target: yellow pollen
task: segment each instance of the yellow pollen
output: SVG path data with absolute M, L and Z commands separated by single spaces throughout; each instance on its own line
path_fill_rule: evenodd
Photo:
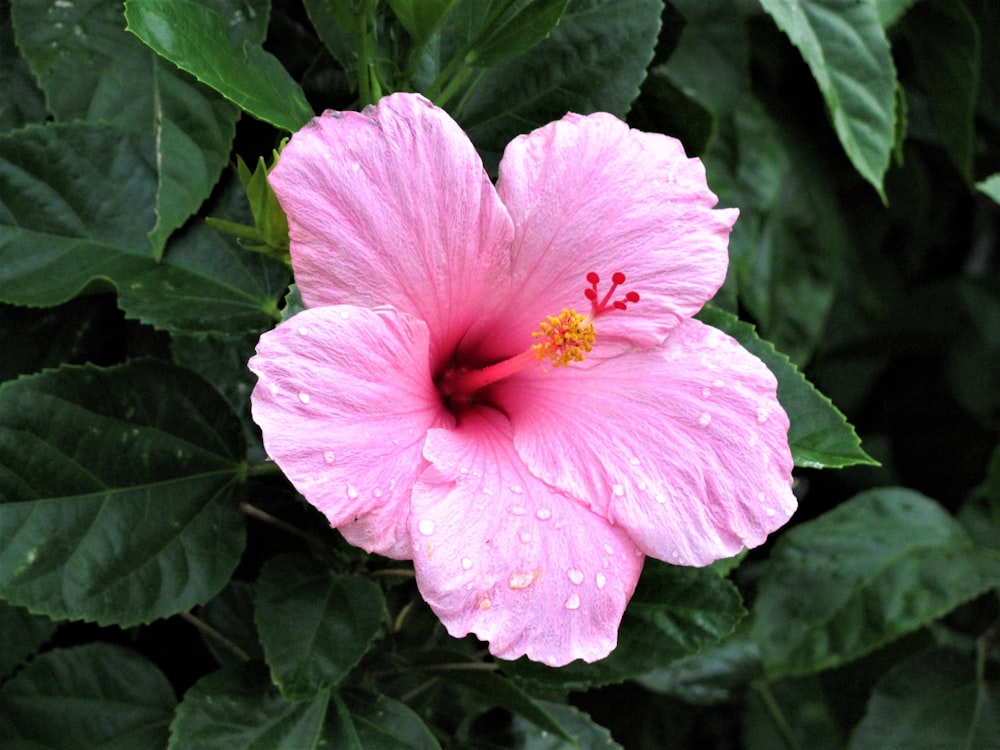
M 549 316 L 540 323 L 539 330 L 532 333 L 533 337 L 542 341 L 532 346 L 539 359 L 549 358 L 555 367 L 563 366 L 573 362 L 583 361 L 585 354 L 591 352 L 595 338 L 594 328 L 589 317 L 578 313 L 573 309 L 563 309 L 559 317 Z

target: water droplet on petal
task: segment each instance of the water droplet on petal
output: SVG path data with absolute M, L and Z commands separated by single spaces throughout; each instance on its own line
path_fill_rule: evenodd
M 467 557 L 461 559 L 461 565 L 464 570 L 468 570 L 472 568 L 473 563 L 471 559 Z
M 546 508 L 541 508 L 535 513 L 536 517 L 540 520 L 546 520 L 550 519 L 552 514 L 550 510 Z
M 418 524 L 418 529 L 421 534 L 429 536 L 433 534 L 435 530 L 435 526 L 434 522 L 428 519 L 422 519 Z
M 710 398 L 712 396 L 712 392 L 710 388 L 706 387 L 702 389 L 702 397 L 706 399 Z
M 481 610 L 485 611 L 491 608 L 491 602 L 489 598 L 483 597 L 481 600 L 479 605 Z
M 376 498 L 381 498 L 383 494 L 383 490 L 380 488 L 376 487 L 373 491 L 373 496 Z
M 307 336 L 309 333 L 308 329 L 304 326 L 299 326 L 297 329 L 298 334 L 303 336 Z
M 279 387 L 276 383 L 272 383 L 269 385 L 269 389 L 272 395 L 276 396 L 279 392 Z
M 605 544 L 604 547 L 605 552 L 610 555 L 614 555 L 614 548 L 609 544 Z
M 308 404 L 311 400 L 311 396 L 307 393 L 301 390 L 298 395 L 300 402 L 304 404 Z
M 513 590 L 520 590 L 528 587 L 538 578 L 541 573 L 541 569 L 535 569 L 530 571 L 513 571 L 510 575 L 508 581 L 508 587 Z
M 605 575 L 601 573 L 596 573 L 596 584 L 598 589 L 602 589 L 605 587 L 607 580 Z
M 659 493 L 655 495 L 655 499 L 657 502 L 662 504 L 667 502 L 668 499 L 666 495 L 661 493 Z
M 707 427 L 712 421 L 712 416 L 707 412 L 703 412 L 699 418 L 699 425 L 703 427 Z
M 762 424 L 766 423 L 769 417 L 769 411 L 762 407 L 757 410 L 757 419 L 758 423 Z
M 635 456 L 631 456 L 633 457 L 630 457 L 629 462 L 632 466 L 637 466 L 641 465 L 641 462 L 639 458 Z
M 564 607 L 569 610 L 575 610 L 579 608 L 581 603 L 580 597 L 576 593 L 572 593 L 564 603 Z
M 621 497 L 625 495 L 625 487 L 620 484 L 616 484 L 612 486 L 613 494 L 616 496 Z
M 488 486 L 483 486 L 482 489 L 482 493 L 485 495 L 489 496 L 493 496 L 494 492 L 492 488 Z
M 351 499 L 356 499 L 358 496 L 358 490 L 352 485 L 347 485 L 346 490 L 347 497 Z
M 350 316 L 350 311 L 345 309 L 340 311 L 340 315 L 341 319 L 348 319 Z
M 720 379 L 717 379 L 712 382 L 712 386 L 716 388 L 723 388 L 726 386 L 725 385 L 724 381 Z
M 519 534 L 519 539 L 522 543 L 526 544 L 530 543 L 532 537 L 530 533 L 526 531 L 521 531 Z
M 326 451 L 324 454 L 324 458 L 325 462 L 329 464 L 334 462 L 336 457 L 334 451 Z
M 764 503 L 766 500 L 766 494 L 763 492 L 758 492 L 756 497 L 759 502 Z
M 567 575 L 569 579 L 573 584 L 578 585 L 582 584 L 584 579 L 584 573 L 578 569 L 572 568 L 567 571 Z
M 522 506 L 517 505 L 509 507 L 509 512 L 514 515 L 518 515 L 519 516 L 527 514 L 527 509 Z
M 523 492 L 523 488 L 519 485 L 515 485 L 510 486 L 510 491 L 514 494 L 522 494 Z
M 766 516 L 771 517 L 775 516 L 776 512 L 774 508 L 770 507 L 766 508 Z

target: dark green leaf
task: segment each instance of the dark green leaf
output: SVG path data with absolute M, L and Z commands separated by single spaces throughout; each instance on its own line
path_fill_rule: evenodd
M 200 608 L 199 615 L 203 621 L 223 635 L 243 653 L 239 654 L 207 635 L 204 640 L 206 646 L 221 665 L 235 665 L 245 661 L 243 655 L 257 661 L 264 661 L 264 656 L 254 622 L 254 607 L 253 602 L 255 590 L 251 584 L 233 579 L 219 594 Z
M 166 362 L 140 361 L 106 370 L 90 367 L 68 367 L 2 384 L 0 393 L 0 597 L 56 619 L 82 619 L 125 626 L 142 623 L 183 611 L 210 598 L 222 588 L 239 560 L 244 545 L 244 526 L 236 503 L 241 490 L 243 439 L 240 426 L 221 397 L 199 378 Z
M 47 618 L 31 614 L 22 608 L 0 601 L 0 631 L 5 635 L 0 642 L 0 680 L 4 679 L 20 665 L 54 634 L 57 624 Z
M 596 724 L 584 713 L 569 705 L 547 701 L 538 701 L 538 705 L 557 720 L 560 725 L 571 735 L 571 739 L 565 739 L 557 734 L 542 730 L 519 717 L 515 718 L 513 729 L 515 743 L 513 747 L 520 750 L 623 750 L 621 746 L 613 740 L 608 730 Z
M 875 0 L 875 4 L 879 21 L 883 27 L 887 29 L 894 26 L 918 0 Z
M 975 661 L 971 656 L 940 648 L 936 648 L 915 655 L 897 665 L 877 683 L 869 701 L 865 716 L 855 729 L 847 750 L 975 750 L 996 747 L 1000 733 L 1000 683 L 977 679 Z
M 259 254 L 245 251 L 197 221 L 173 238 L 164 261 L 156 263 L 146 236 L 156 222 L 152 208 L 157 192 L 155 160 L 151 139 L 104 125 L 75 123 L 31 128 L 0 138 L 0 298 L 10 303 L 46 307 L 64 302 L 88 290 L 113 286 L 119 290 L 119 303 L 128 315 L 166 330 L 229 334 L 260 329 L 270 324 L 276 314 L 276 302 L 287 279 L 287 270 Z
M 551 35 L 529 53 L 487 70 L 459 115 L 459 119 L 488 164 L 496 165 L 503 149 L 514 136 L 560 118 L 570 111 L 584 114 L 597 111 L 607 111 L 623 116 L 637 95 L 653 53 L 659 29 L 662 4 L 659 0 L 574 0 Z
M 976 21 L 963 3 L 952 0 L 926 0 L 917 5 L 907 16 L 902 28 L 913 51 L 912 59 L 919 84 L 927 96 L 932 118 L 951 157 L 963 179 L 971 184 L 973 180 L 973 161 L 975 146 L 974 119 L 979 82 L 980 60 L 980 41 Z
M 513 0 L 493 5 L 484 19 L 483 25 L 472 41 L 466 60 L 471 64 L 481 67 L 489 67 L 529 50 L 548 36 L 559 21 L 567 7 L 568 0 Z
M 975 545 L 958 523 L 935 502 L 911 490 L 888 488 L 867 491 L 829 512 L 788 532 L 777 544 L 760 585 L 755 610 L 757 616 L 756 635 L 766 670 L 772 675 L 815 672 L 849 662 L 936 619 L 990 587 L 1000 585 L 1000 553 Z
M 339 575 L 301 555 L 284 555 L 267 562 L 257 583 L 255 619 L 272 677 L 286 699 L 292 701 L 308 700 L 321 691 L 340 682 L 360 660 L 379 631 L 386 617 L 385 602 L 380 588 L 370 580 L 355 575 Z
M 883 180 L 894 143 L 895 68 L 888 44 L 873 2 L 845 2 L 841 0 L 761 0 L 761 5 L 801 52 L 824 96 L 842 146 L 859 173 L 884 197 Z
M 159 54 L 194 76 L 255 117 L 290 132 L 296 131 L 314 115 L 301 88 L 275 57 L 256 44 L 242 43 L 231 38 L 227 30 L 227 19 L 214 9 L 192 0 L 128 0 L 125 5 L 126 27 Z
M 0 90 L 3 94 L 0 98 L 0 132 L 15 129 L 30 123 L 41 123 L 46 117 L 44 98 L 36 83 L 27 63 L 20 54 L 15 42 L 8 2 L 4 0 L 0 5 Z
M 812 385 L 784 355 L 776 351 L 770 343 L 758 337 L 753 326 L 738 320 L 735 315 L 707 305 L 698 315 L 701 320 L 731 335 L 744 347 L 763 361 L 775 375 L 778 381 L 778 398 L 790 418 L 789 441 L 795 465 L 816 468 L 828 468 L 877 463 L 861 449 L 860 442 L 853 428 L 835 406 Z
M 168 236 L 192 214 L 212 189 L 227 161 L 239 110 L 212 90 L 201 85 L 159 57 L 124 29 L 120 5 L 97 0 L 58 4 L 36 0 L 15 0 L 13 6 L 18 42 L 43 87 L 56 121 L 83 119 L 106 122 L 148 137 L 157 153 L 156 223 L 149 233 L 155 256 L 161 255 Z M 263 40 L 263 27 L 251 21 L 268 10 L 263 0 L 254 0 L 253 6 L 234 0 L 215 0 L 215 4 L 230 17 L 231 25 L 247 42 Z
M 356 692 L 341 696 L 334 694 L 333 699 L 337 711 L 330 711 L 324 733 L 324 739 L 329 747 L 339 750 L 440 750 L 440 745 L 419 716 L 404 704 L 383 695 Z
M 619 633 L 619 644 L 607 659 L 590 664 L 577 661 L 556 670 L 524 659 L 500 665 L 505 672 L 533 683 L 576 689 L 622 681 L 663 669 L 679 659 L 694 653 L 728 635 L 745 614 L 739 594 L 731 582 L 706 569 L 673 566 L 648 558 L 637 589 L 627 608 Z
M 389 4 L 395 16 L 413 39 L 415 44 L 420 45 L 426 43 L 442 24 L 459 0 L 389 0 Z
M 167 727 L 176 701 L 170 683 L 153 664 L 134 652 L 108 644 L 95 643 L 42 654 L 0 689 L 0 749 L 11 750 L 158 750 L 167 742 Z
M 239 666 L 227 667 L 200 680 L 185 694 L 170 727 L 169 750 L 295 750 L 312 750 L 320 746 L 320 738 L 329 702 L 328 694 L 321 693 L 308 702 L 297 704 L 286 703 L 268 678 L 266 668 L 259 664 L 251 663 Z

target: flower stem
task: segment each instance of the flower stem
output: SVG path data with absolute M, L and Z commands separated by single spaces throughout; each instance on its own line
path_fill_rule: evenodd
M 753 682 L 753 687 L 762 701 L 776 728 L 783 740 L 788 750 L 802 750 L 800 745 L 780 706 L 771 691 L 767 682 L 762 680 Z
M 178 616 L 233 654 L 242 662 L 247 662 L 251 661 L 250 655 L 229 638 L 200 618 L 187 611 L 181 611 Z

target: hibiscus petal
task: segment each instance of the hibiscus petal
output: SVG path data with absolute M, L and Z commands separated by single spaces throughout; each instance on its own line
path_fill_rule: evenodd
M 523 655 L 557 667 L 578 658 L 590 662 L 604 657 L 616 646 L 618 625 L 638 579 L 643 558 L 624 533 L 601 517 L 532 476 L 521 463 L 512 445 L 509 422 L 496 411 L 485 409 L 464 414 L 455 430 L 431 430 L 425 448 L 425 457 L 432 463 L 415 485 L 410 522 L 417 582 L 421 593 L 454 637 L 472 633 L 489 642 L 491 653 L 510 660 Z
M 662 347 L 635 350 L 601 361 L 598 347 L 585 362 L 539 374 L 528 372 L 494 386 L 497 403 L 511 416 L 518 453 L 536 476 L 589 503 L 597 511 L 623 527 L 646 554 L 677 564 L 703 565 L 762 543 L 768 534 L 785 523 L 797 505 L 791 490 L 792 460 L 787 438 L 788 418 L 776 398 L 776 380 L 763 363 L 722 332 L 691 319 L 675 329 Z
M 598 293 L 603 296 L 610 288 L 612 273 L 624 272 L 627 282 L 611 299 L 620 299 L 629 289 L 641 295 L 634 312 L 611 314 L 599 321 L 598 332 L 625 337 L 643 345 L 658 344 L 673 327 L 699 310 L 724 281 L 728 262 L 728 235 L 738 213 L 734 210 L 711 210 L 718 200 L 706 185 L 704 168 L 698 159 L 687 159 L 679 141 L 664 135 L 636 131 L 609 114 L 600 113 L 584 117 L 572 114 L 510 142 L 503 156 L 497 189 L 515 224 L 511 287 L 517 303 L 509 311 L 509 328 L 522 336 L 528 336 L 545 316 L 557 314 L 565 307 L 585 312 L 591 307 L 583 295 L 588 271 L 602 277 Z
M 405 523 L 410 489 L 425 465 L 421 449 L 428 428 L 450 425 L 453 420 L 443 408 L 432 382 L 428 362 L 428 332 L 424 322 L 390 309 L 372 310 L 350 306 L 329 306 L 305 310 L 261 337 L 249 367 L 259 378 L 251 397 L 253 418 L 262 429 L 265 449 L 300 493 L 338 528 L 379 510 L 379 522 L 371 526 L 362 546 L 370 551 L 408 555 Z
M 431 364 L 436 368 L 443 353 L 450 353 L 470 325 L 495 303 L 498 281 L 507 277 L 512 224 L 469 139 L 450 117 L 421 96 L 396 93 L 361 112 L 327 112 L 293 136 L 268 179 L 288 217 L 292 262 L 297 283 L 307 307 L 345 303 L 369 307 L 388 304 L 424 320 L 432 333 Z

